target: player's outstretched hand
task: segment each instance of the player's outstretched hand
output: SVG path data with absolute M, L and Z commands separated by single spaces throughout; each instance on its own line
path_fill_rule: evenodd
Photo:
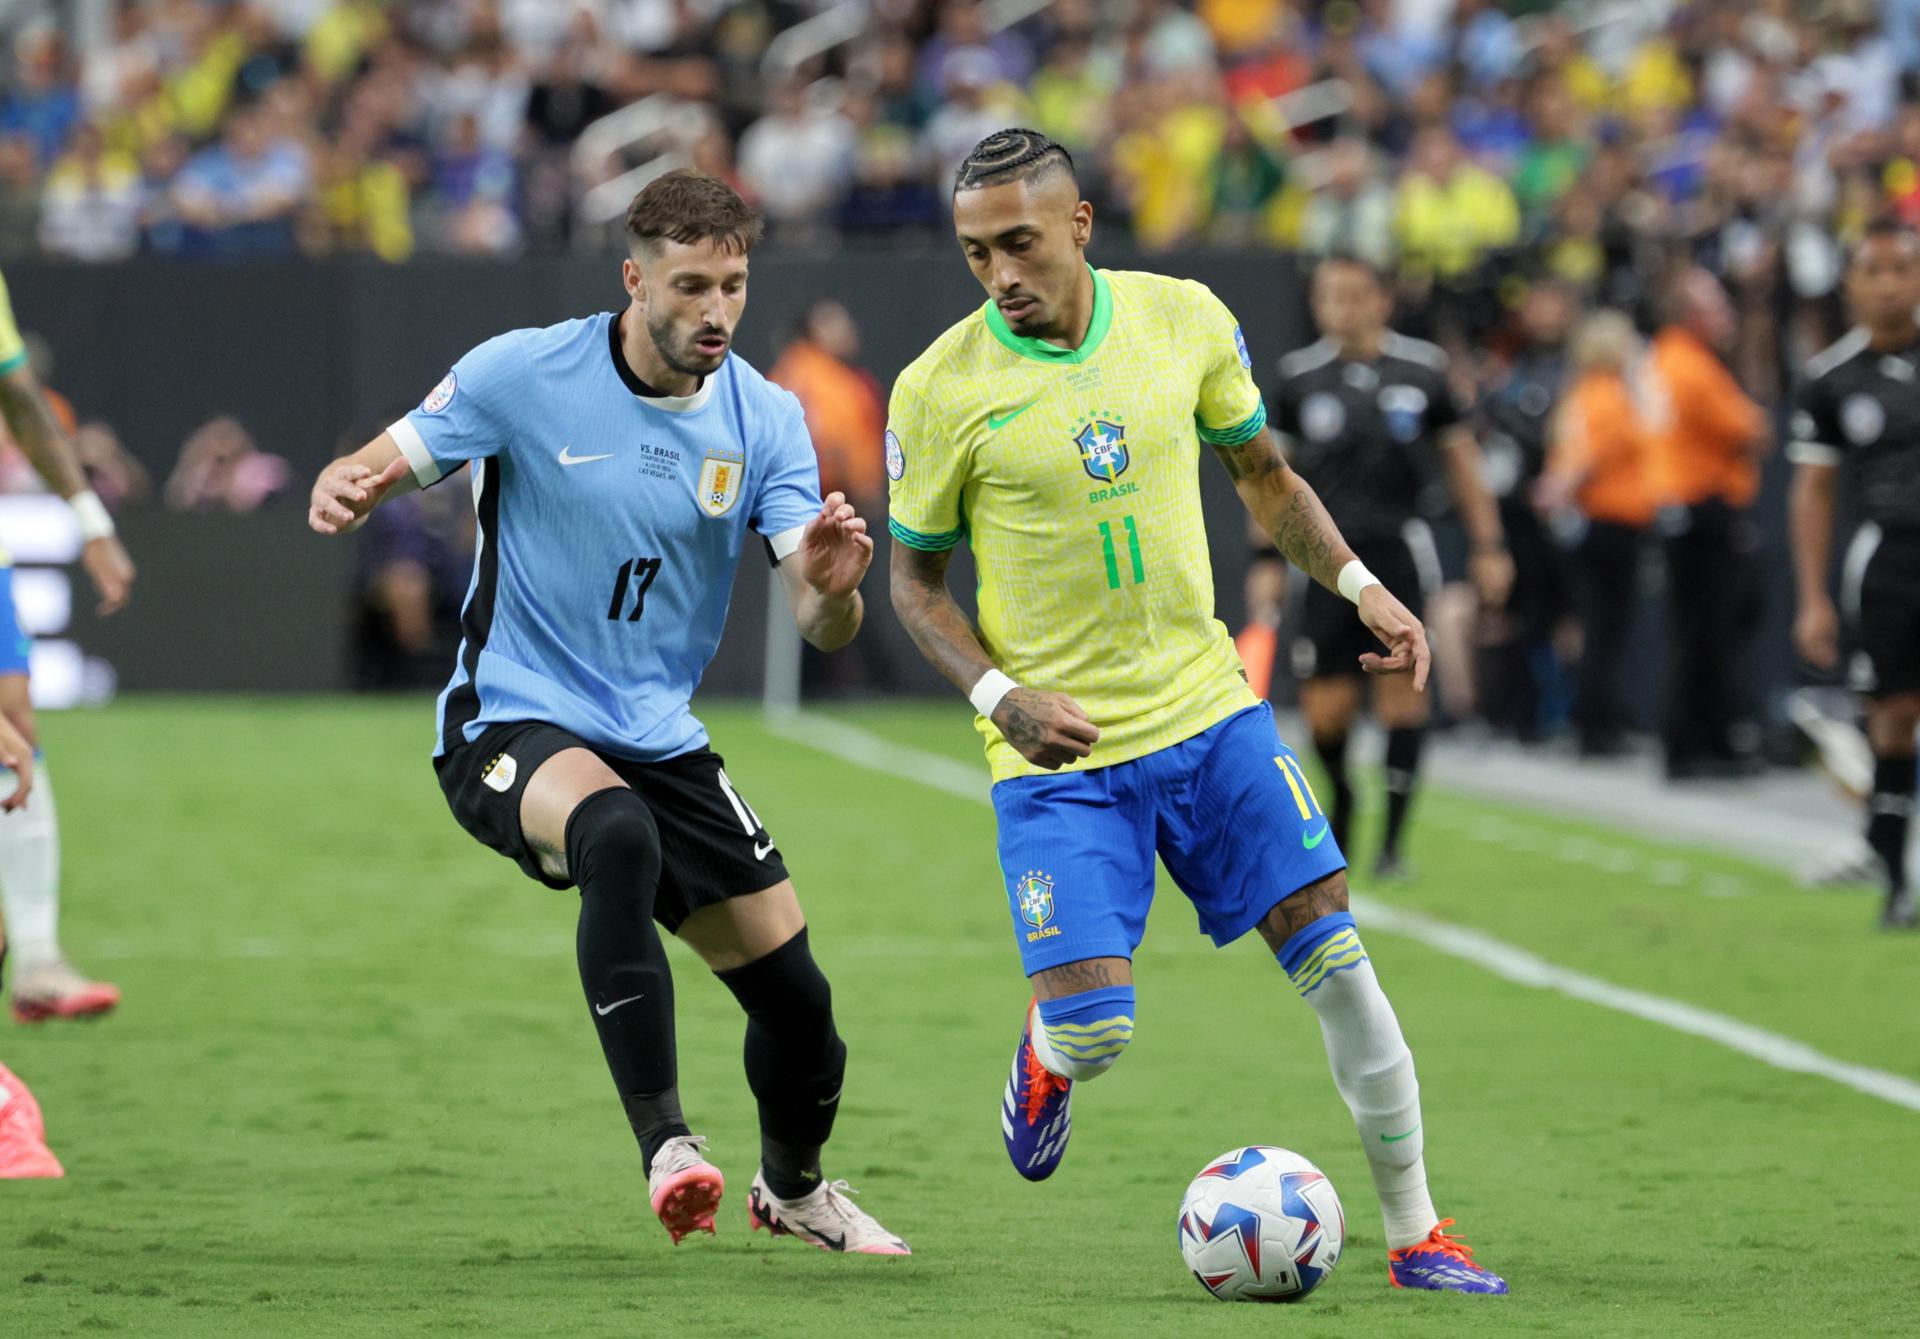
M 834 491 L 825 498 L 821 513 L 807 524 L 800 541 L 801 572 L 807 583 L 823 596 L 842 600 L 856 591 L 871 563 L 875 547 L 865 520 L 857 515 L 842 493 Z
M 100 597 L 98 612 L 101 616 L 111 615 L 127 605 L 136 573 L 129 555 L 117 536 L 107 535 L 88 541 L 82 549 L 81 561 Z
M 1412 673 L 1416 691 L 1424 690 L 1430 667 L 1430 654 L 1424 627 L 1382 584 L 1374 584 L 1363 589 L 1357 604 L 1361 622 L 1388 648 L 1388 654 L 1366 653 L 1359 656 L 1361 667 L 1366 673 L 1377 675 Z
M 309 525 L 322 535 L 336 535 L 355 528 L 393 485 L 406 475 L 410 467 L 403 456 L 398 457 L 377 475 L 367 466 L 350 460 L 336 461 L 323 470 L 313 487 L 310 497 Z
M 1006 740 L 1030 762 L 1052 771 L 1090 754 L 1101 733 L 1077 702 L 1067 694 L 1017 687 L 1006 693 L 991 718 Z
M 25 804 L 32 786 L 34 773 L 33 750 L 13 725 L 0 716 L 0 765 L 13 772 L 15 782 L 13 792 L 0 800 L 0 812 L 13 812 Z
M 1808 664 L 1818 669 L 1831 670 L 1839 662 L 1839 615 L 1830 599 L 1817 602 L 1804 602 L 1795 619 L 1792 630 L 1795 649 Z

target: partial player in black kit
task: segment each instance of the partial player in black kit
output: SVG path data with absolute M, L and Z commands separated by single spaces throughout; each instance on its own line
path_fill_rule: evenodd
M 1828 670 L 1841 664 L 1844 644 L 1848 682 L 1864 698 L 1875 774 L 1867 815 L 1867 841 L 1884 868 L 1886 883 L 1882 927 L 1911 929 L 1920 923 L 1906 873 L 1906 848 L 1916 786 L 1915 728 L 1920 728 L 1920 321 L 1920 235 L 1889 220 L 1872 224 L 1849 258 L 1845 291 L 1858 327 L 1809 363 L 1797 399 L 1788 456 L 1795 466 L 1790 517 L 1799 604 L 1793 630 L 1796 649 L 1811 665 Z M 1840 609 L 1827 589 L 1836 511 L 1842 495 L 1857 525 L 1842 567 Z
M 1388 329 L 1391 297 L 1380 275 L 1358 259 L 1335 257 L 1322 261 L 1313 276 L 1312 308 L 1323 339 L 1282 359 L 1270 401 L 1272 422 L 1295 469 L 1311 482 L 1361 561 L 1390 588 L 1404 593 L 1415 618 L 1440 578 L 1438 554 L 1419 509 L 1428 481 L 1443 478 L 1472 543 L 1472 577 L 1485 605 L 1498 608 L 1514 580 L 1495 501 L 1485 485 L 1478 445 L 1461 421 L 1442 349 Z M 1363 699 L 1359 655 L 1374 648 L 1338 596 L 1309 587 L 1299 634 L 1291 639 L 1291 664 L 1300 684 L 1300 706 L 1333 789 L 1330 818 L 1336 838 L 1348 851 L 1354 798 L 1346 761 L 1349 731 Z M 1429 710 L 1428 698 L 1403 680 L 1374 683 L 1373 712 L 1387 732 L 1387 817 L 1375 876 L 1404 875 L 1401 844 L 1413 797 Z

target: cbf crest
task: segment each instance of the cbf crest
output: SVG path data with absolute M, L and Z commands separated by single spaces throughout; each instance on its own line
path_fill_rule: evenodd
M 1082 427 L 1074 438 L 1087 474 L 1101 483 L 1113 483 L 1130 465 L 1130 452 L 1126 442 L 1125 427 L 1116 417 L 1094 417 Z
M 1022 919 L 1036 929 L 1045 926 L 1054 914 L 1053 881 L 1044 873 L 1030 870 L 1023 875 L 1016 885 L 1016 898 Z
M 697 488 L 698 501 L 703 510 L 712 517 L 720 517 L 729 512 L 738 500 L 745 473 L 744 455 L 738 452 L 711 451 L 704 458 Z

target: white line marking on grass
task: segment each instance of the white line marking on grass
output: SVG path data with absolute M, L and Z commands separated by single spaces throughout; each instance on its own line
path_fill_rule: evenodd
M 1350 901 L 1369 926 L 1402 935 L 1517 984 L 1555 992 L 1713 1042 L 1775 1068 L 1820 1077 L 1897 1106 L 1920 1112 L 1920 1081 L 1832 1058 L 1805 1044 L 1703 1008 L 1613 984 L 1558 965 L 1488 935 L 1356 895 Z M 859 727 L 804 712 L 768 717 L 769 732 L 861 767 L 906 779 L 975 802 L 990 803 L 987 779 L 977 769 L 935 754 L 889 741 Z
M 1612 984 L 1560 966 L 1477 931 L 1454 926 L 1413 912 L 1356 896 L 1350 900 L 1368 924 L 1413 938 L 1429 947 L 1474 964 L 1512 982 L 1559 993 L 1710 1040 L 1776 1068 L 1819 1076 L 1898 1106 L 1920 1111 L 1920 1083 L 1902 1076 L 1834 1059 L 1804 1044 L 1702 1008 Z

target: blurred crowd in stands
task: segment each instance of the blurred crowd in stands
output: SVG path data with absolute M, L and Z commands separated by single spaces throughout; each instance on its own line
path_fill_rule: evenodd
M 362 253 L 397 262 L 427 251 L 492 256 L 610 247 L 627 200 L 651 169 L 686 162 L 727 178 L 765 211 L 773 244 L 816 251 L 941 240 L 952 168 L 981 136 L 1008 124 L 1031 124 L 1070 146 L 1103 231 L 1151 254 L 1212 245 L 1358 255 L 1393 276 L 1400 328 L 1442 344 L 1482 441 L 1522 578 L 1502 617 L 1458 616 L 1457 641 L 1478 646 L 1484 672 L 1443 684 L 1457 715 L 1493 717 L 1523 736 L 1558 732 L 1573 712 L 1584 746 L 1610 752 L 1631 720 L 1595 689 L 1622 666 L 1590 664 L 1576 702 L 1578 643 L 1626 657 L 1639 596 L 1675 579 L 1711 611 L 1682 610 L 1672 638 L 1692 665 L 1732 661 L 1765 593 L 1749 506 L 1794 368 L 1844 325 L 1836 288 L 1847 243 L 1881 213 L 1920 222 L 1920 0 L 870 0 L 118 0 L 102 40 L 81 41 L 70 6 L 40 3 L 54 21 L 16 27 L 0 109 L 0 264 L 33 253 L 86 262 L 149 255 L 220 257 Z M 861 368 L 853 321 L 830 301 L 811 310 L 773 373 L 805 400 L 827 478 L 876 512 L 885 504 L 878 449 L 882 396 Z M 286 489 L 285 466 L 225 419 L 199 430 L 162 493 L 176 506 L 246 510 Z M 419 611 L 445 605 L 460 565 L 416 535 L 394 538 L 402 579 L 367 575 L 372 607 L 410 609 L 391 626 L 431 666 Z M 1669 751 L 1714 762 L 1750 752 L 1755 703 L 1722 674 L 1707 677 L 1708 738 L 1669 741 Z M 454 519 L 439 518 L 433 545 L 460 544 Z
M 492 255 L 599 240 L 591 188 L 647 161 L 690 161 L 735 180 L 791 242 L 938 232 L 951 168 L 986 131 L 1031 123 L 1073 148 L 1104 219 L 1152 250 L 1203 242 L 1323 249 L 1334 240 L 1380 261 L 1392 256 L 1451 293 L 1487 265 L 1520 252 L 1616 299 L 1642 280 L 1636 248 L 1680 235 L 1717 249 L 1740 278 L 1778 264 L 1801 297 L 1832 287 L 1831 245 L 1882 203 L 1920 214 L 1920 106 L 1906 98 L 1920 55 L 1920 4 L 1912 0 L 1503 0 L 699 0 L 117 0 L 108 33 L 80 49 L 59 21 L 16 30 L 0 118 L 0 261 L 33 249 L 89 261 L 147 252 L 213 254 L 361 251 L 398 261 L 421 249 Z M 852 8 L 850 37 L 820 51 L 794 26 Z M 620 134 L 579 143 L 586 126 L 639 104 Z

